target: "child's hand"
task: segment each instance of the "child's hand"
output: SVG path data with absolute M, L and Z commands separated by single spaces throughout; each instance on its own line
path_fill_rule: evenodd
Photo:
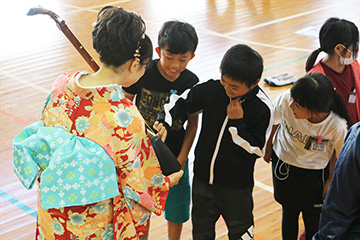
M 270 163 L 272 160 L 271 155 L 267 154 L 263 157 L 263 158 L 265 162 Z
M 158 136 L 160 137 L 163 142 L 165 142 L 165 140 L 167 136 L 167 131 L 165 127 L 164 127 L 162 123 L 160 123 L 157 121 L 156 121 L 153 126 L 154 129 L 158 132 L 157 135 Z
M 239 119 L 243 118 L 243 113 L 242 102 L 243 101 L 239 98 L 235 99 L 232 99 L 227 108 L 227 114 L 229 119 Z
M 272 161 L 272 157 L 273 149 L 272 150 L 273 144 L 273 139 L 274 135 L 276 132 L 279 126 L 278 123 L 277 125 L 273 125 L 271 133 L 269 139 L 267 141 L 265 149 L 265 156 L 262 158 L 266 161 L 264 162 L 270 163 Z
M 180 171 L 173 173 L 168 176 L 170 180 L 170 187 L 172 187 L 178 184 L 178 183 L 184 172 L 182 171 L 184 170 L 180 170 Z
M 265 156 L 263 158 L 265 162 L 270 163 L 272 160 L 271 155 L 272 157 L 272 145 L 271 140 L 269 140 L 266 145 L 265 152 Z

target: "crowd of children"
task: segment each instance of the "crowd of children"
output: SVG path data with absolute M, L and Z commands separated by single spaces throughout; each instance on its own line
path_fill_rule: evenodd
M 225 220 L 229 240 L 254 239 L 253 197 L 255 160 L 262 158 L 272 165 L 274 198 L 282 207 L 282 236 L 284 240 L 296 240 L 298 236 L 298 219 L 301 212 L 304 220 L 306 240 L 314 239 L 359 239 L 360 202 L 359 183 L 347 178 L 354 187 L 343 186 L 343 175 L 350 171 L 354 179 L 360 179 L 359 124 L 355 124 L 347 137 L 348 129 L 360 119 L 360 68 L 357 60 L 359 37 L 357 26 L 347 20 L 332 18 L 325 22 L 320 32 L 320 46 L 308 59 L 306 69 L 308 73 L 296 81 L 290 89 L 282 94 L 272 103 L 259 85 L 263 71 L 263 60 L 259 53 L 247 45 L 239 44 L 230 47 L 223 57 L 220 67 L 221 78 L 199 83 L 198 77 L 186 67 L 193 58 L 199 41 L 195 29 L 190 23 L 174 20 L 163 23 L 158 35 L 157 59 L 152 59 L 152 43 L 145 33 L 145 24 L 138 14 L 114 7 L 106 7 L 100 11 L 93 33 L 94 47 L 100 55 L 102 66 L 96 74 L 80 72 L 58 78 L 45 106 L 40 127 L 27 129 L 14 139 L 14 162 L 19 179 L 24 179 L 23 167 L 40 165 L 42 176 L 59 160 L 54 152 L 48 167 L 41 165 L 39 155 L 27 154 L 26 150 L 41 151 L 30 143 L 41 136 L 40 130 L 60 126 L 67 133 L 77 137 L 90 139 L 108 154 L 115 164 L 119 195 L 104 198 L 87 205 L 81 203 L 60 205 L 55 208 L 45 207 L 39 202 L 37 234 L 41 239 L 65 239 L 85 236 L 89 239 L 147 239 L 151 212 L 164 215 L 168 225 L 168 240 L 180 240 L 183 225 L 191 216 L 193 240 L 215 239 L 215 225 L 220 216 Z M 182 170 L 164 177 L 146 134 L 145 123 L 153 131 L 166 138 L 165 142 L 182 166 Z M 199 113 L 203 116 L 196 145 L 192 184 L 189 178 L 188 156 L 196 136 Z M 100 227 L 86 229 L 78 226 L 93 219 L 104 222 Z M 46 197 L 46 180 L 40 177 L 40 197 Z M 316 58 L 322 50 L 328 55 L 313 67 Z M 339 197 L 340 192 L 351 204 L 345 207 Z M 81 151 L 75 148 L 70 151 Z

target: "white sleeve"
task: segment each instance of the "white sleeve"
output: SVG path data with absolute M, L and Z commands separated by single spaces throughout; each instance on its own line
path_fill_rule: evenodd
M 170 97 L 169 102 L 165 104 L 164 103 L 165 121 L 169 126 L 172 126 L 173 118 L 172 120 L 172 115 L 170 114 L 170 110 L 174 107 L 178 99 L 179 100 L 181 98 L 186 99 L 188 94 L 190 91 L 190 89 L 186 89 L 181 95 L 171 94 Z
M 288 90 L 280 95 L 276 98 L 273 104 L 274 112 L 274 116 L 273 125 L 277 125 L 281 123 L 283 113 L 282 115 L 283 104 L 288 104 L 286 100 L 290 97 L 290 90 Z
M 337 129 L 337 134 L 336 138 L 334 142 L 334 148 L 336 152 L 336 157 L 338 158 L 340 152 L 344 144 L 345 138 L 348 130 L 347 129 L 347 124 L 345 120 L 343 119 L 342 118 Z

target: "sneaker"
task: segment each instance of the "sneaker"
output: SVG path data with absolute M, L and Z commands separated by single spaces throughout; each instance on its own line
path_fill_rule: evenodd
M 276 75 L 266 78 L 264 78 L 265 83 L 269 83 L 269 81 L 271 81 L 273 79 L 279 78 L 283 77 L 288 76 L 288 73 L 283 73 L 281 74 Z
M 264 78 L 264 82 L 270 85 L 271 86 L 283 86 L 292 84 L 295 80 L 293 75 L 289 75 L 288 73 L 285 73 L 281 74 L 273 76 L 266 78 Z

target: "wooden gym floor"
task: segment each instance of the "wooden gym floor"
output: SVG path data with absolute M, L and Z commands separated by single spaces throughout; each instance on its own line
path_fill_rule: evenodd
M 319 46 L 317 37 L 319 28 L 327 18 L 335 16 L 353 21 L 356 25 L 360 27 L 360 0 L 305 0 L 301 1 L 285 0 L 151 0 L 81 0 L 55 0 L 51 1 L 39 0 L 14 0 L 10 1 L 0 0 L 0 7 L 0 146 L 0 239 L 34 239 L 37 200 L 36 189 L 28 191 L 20 184 L 12 169 L 12 140 L 17 133 L 27 125 L 38 120 L 46 97 L 55 78 L 62 73 L 83 70 L 92 71 L 64 35 L 56 26 L 54 21 L 47 16 L 25 16 L 28 10 L 39 5 L 56 13 L 65 20 L 68 26 L 99 64 L 97 55 L 92 48 L 91 37 L 92 25 L 100 8 L 106 5 L 121 6 L 128 10 L 132 10 L 140 14 L 146 22 L 148 35 L 152 38 L 155 47 L 157 44 L 157 33 L 163 22 L 173 19 L 185 20 L 196 28 L 199 38 L 199 43 L 195 58 L 189 63 L 188 68 L 197 74 L 202 81 L 219 76 L 219 65 L 224 52 L 233 45 L 241 43 L 250 45 L 263 56 L 265 66 L 263 77 L 287 72 L 299 79 L 305 72 L 304 67 L 307 56 Z M 259 159 L 256 164 L 255 176 L 256 182 L 254 190 L 255 239 L 262 240 L 281 239 L 281 208 L 273 199 L 270 165 Z M 166 239 L 166 222 L 163 217 L 154 215 L 151 221 L 150 240 Z M 262 79 L 260 85 L 272 100 L 289 87 L 271 87 L 265 84 Z M 225 223 L 220 219 L 217 224 L 217 239 L 228 239 Z M 191 220 L 184 225 L 182 240 L 191 239 Z M 189 161 L 193 160 L 192 152 Z

